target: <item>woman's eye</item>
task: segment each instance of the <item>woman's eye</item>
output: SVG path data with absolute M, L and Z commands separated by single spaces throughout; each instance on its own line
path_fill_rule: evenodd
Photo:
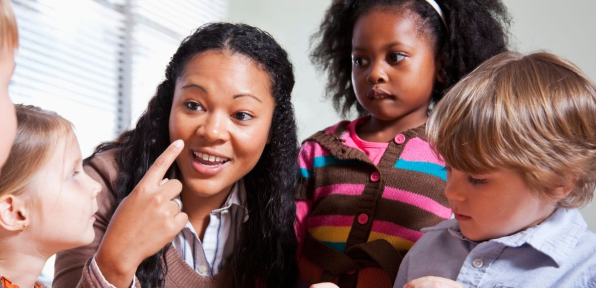
M 399 53 L 394 53 L 390 55 L 390 62 L 395 63 L 399 62 L 405 58 L 405 56 Z
M 234 114 L 234 118 L 240 121 L 247 121 L 252 119 L 253 117 L 253 116 L 245 112 L 238 112 Z
M 202 106 L 198 103 L 194 101 L 187 101 L 189 102 L 185 102 L 185 104 L 186 108 L 190 110 L 194 110 L 198 111 L 203 110 Z

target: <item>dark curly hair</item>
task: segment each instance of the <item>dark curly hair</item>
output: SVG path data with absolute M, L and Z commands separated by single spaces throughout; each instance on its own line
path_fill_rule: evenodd
M 295 261 L 296 237 L 293 228 L 295 217 L 294 193 L 298 145 L 295 120 L 291 98 L 291 93 L 295 82 L 292 67 L 287 54 L 269 34 L 257 28 L 245 24 L 211 23 L 200 27 L 183 41 L 167 67 L 164 80 L 157 88 L 156 94 L 150 101 L 146 111 L 139 119 L 135 129 L 122 133 L 115 141 L 101 144 L 87 161 L 99 153 L 111 149 L 120 149 L 118 160 L 119 173 L 117 193 L 119 202 L 131 192 L 155 160 L 170 144 L 168 125 L 176 81 L 181 75 L 190 59 L 202 52 L 213 50 L 225 50 L 244 55 L 251 59 L 268 74 L 275 105 L 270 133 L 271 137 L 255 167 L 243 178 L 247 194 L 247 205 L 249 219 L 242 227 L 242 236 L 229 261 L 234 275 L 234 287 L 253 287 L 259 283 L 271 287 L 295 287 L 297 268 Z M 166 247 L 158 253 L 144 260 L 138 268 L 136 274 L 143 287 L 162 287 L 168 270 L 162 268 L 162 257 L 164 264 Z M 167 177 L 175 177 L 178 170 L 174 162 Z
M 341 116 L 347 117 L 354 105 L 359 116 L 369 114 L 358 102 L 351 81 L 351 44 L 353 28 L 358 18 L 377 6 L 385 6 L 394 9 L 402 9 L 415 13 L 420 17 L 421 31 L 430 36 L 435 48 L 435 52 L 441 62 L 439 76 L 443 83 L 436 82 L 431 100 L 435 103 L 440 100 L 446 90 L 485 60 L 507 50 L 508 40 L 507 29 L 511 20 L 501 0 L 436 0 L 444 14 L 446 28 L 437 12 L 424 0 L 334 0 L 327 11 L 318 31 L 311 38 L 311 43 L 314 47 L 310 60 L 320 69 L 328 73 L 328 82 L 326 86 L 326 95 L 333 100 L 334 107 Z

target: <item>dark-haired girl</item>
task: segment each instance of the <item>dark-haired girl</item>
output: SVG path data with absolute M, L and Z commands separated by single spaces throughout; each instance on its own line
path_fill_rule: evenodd
M 59 254 L 57 258 L 54 287 L 110 287 L 228 287 L 291 287 L 296 281 L 295 249 L 296 239 L 292 225 L 295 219 L 293 192 L 295 188 L 295 166 L 298 149 L 293 109 L 290 100 L 294 82 L 292 67 L 285 52 L 270 35 L 256 28 L 241 24 L 213 23 L 201 27 L 183 41 L 167 67 L 164 80 L 134 129 L 121 134 L 116 141 L 100 145 L 85 164 L 85 170 L 103 185 L 95 227 L 97 236 L 91 245 Z
M 314 38 L 313 62 L 328 73 L 327 93 L 334 101 L 336 109 L 344 116 L 355 110 L 360 117 L 352 121 L 343 121 L 310 137 L 301 148 L 299 160 L 302 175 L 297 192 L 300 282 L 303 287 L 319 282 L 335 282 L 341 287 L 392 287 L 402 257 L 422 235 L 420 230 L 450 217 L 451 211 L 443 194 L 446 177 L 443 161 L 434 154 L 425 137 L 425 124 L 430 106 L 440 100 L 445 91 L 483 61 L 507 49 L 505 26 L 509 23 L 506 9 L 499 0 L 380 0 L 372 1 L 334 0 Z

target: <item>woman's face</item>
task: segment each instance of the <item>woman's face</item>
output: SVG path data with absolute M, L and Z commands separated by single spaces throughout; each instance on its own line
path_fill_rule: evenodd
M 169 122 L 170 142 L 181 138 L 185 143 L 184 149 L 180 154 L 176 161 L 181 173 L 181 180 L 183 184 L 183 195 L 191 193 L 201 197 L 216 197 L 222 199 L 227 196 L 233 184 L 251 171 L 258 161 L 267 143 L 275 105 L 270 86 L 270 79 L 267 73 L 256 65 L 251 59 L 241 54 L 228 51 L 212 50 L 198 54 L 188 62 L 182 75 L 177 79 Z

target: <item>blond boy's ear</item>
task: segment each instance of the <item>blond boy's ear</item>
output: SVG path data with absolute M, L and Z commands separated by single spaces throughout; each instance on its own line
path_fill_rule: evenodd
M 5 230 L 10 231 L 22 231 L 27 227 L 29 223 L 29 219 L 28 210 L 25 206 L 25 202 L 20 198 L 13 195 L 7 195 L 0 198 L 0 227 Z

